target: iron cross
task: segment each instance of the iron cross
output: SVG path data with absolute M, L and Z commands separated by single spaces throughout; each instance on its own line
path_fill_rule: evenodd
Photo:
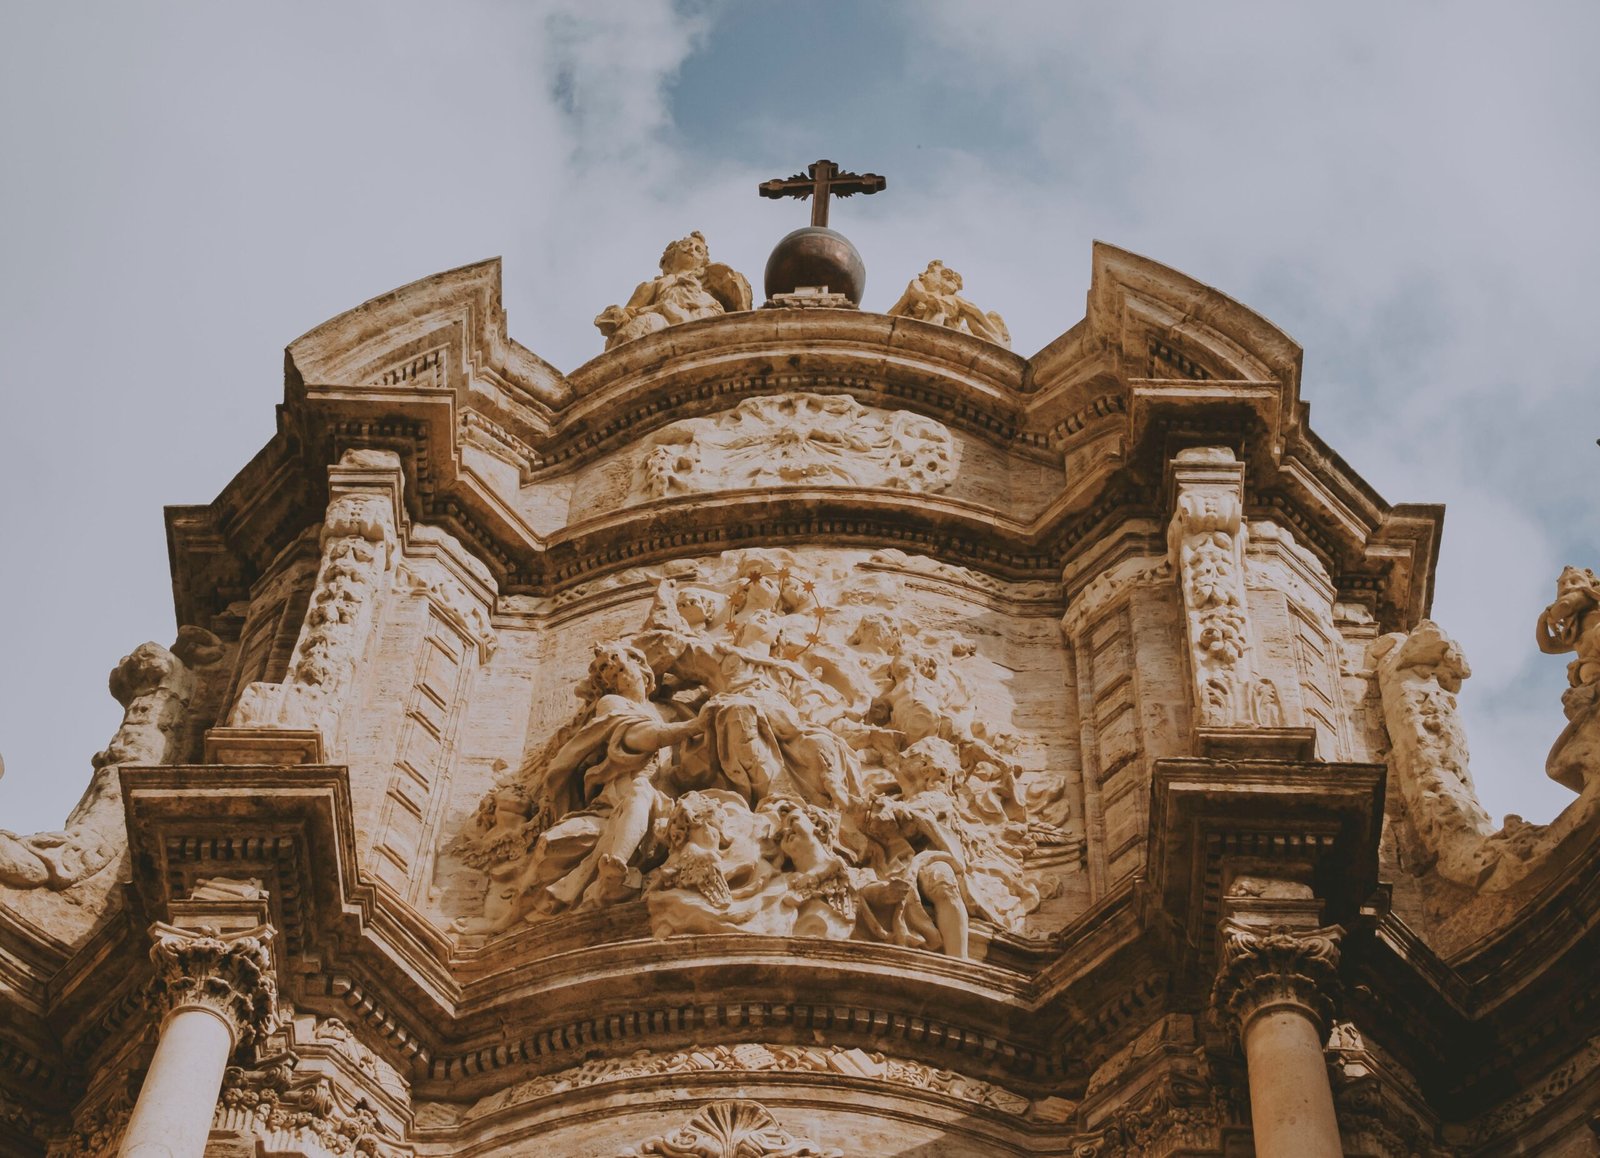
M 787 179 L 772 179 L 757 186 L 761 196 L 767 198 L 795 197 L 800 199 L 813 198 L 811 224 L 815 227 L 827 227 L 830 197 L 847 197 L 857 193 L 873 194 L 886 188 L 886 179 L 880 175 L 845 172 L 830 160 L 820 160 L 808 167 L 806 174 L 797 174 Z

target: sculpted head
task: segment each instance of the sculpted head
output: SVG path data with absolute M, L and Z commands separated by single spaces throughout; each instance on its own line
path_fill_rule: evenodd
M 705 589 L 692 587 L 679 590 L 676 599 L 676 608 L 690 626 L 696 628 L 711 624 L 717 617 L 720 606 L 719 596 Z
M 670 274 L 688 272 L 705 267 L 709 261 L 709 252 L 704 236 L 697 230 L 687 236 L 669 243 L 660 260 L 660 267 L 663 273 Z
M 689 791 L 680 796 L 674 804 L 667 826 L 667 844 L 674 849 L 681 847 L 691 833 L 698 829 L 719 829 L 719 806 L 716 800 L 698 791 Z
M 1569 566 L 1564 567 L 1557 580 L 1557 603 L 1567 609 L 1569 614 L 1582 609 L 1586 606 L 1600 606 L 1600 579 L 1592 569 Z
M 907 795 L 914 795 L 922 791 L 951 789 L 960 773 L 961 766 L 958 752 L 949 741 L 935 737 L 928 737 L 914 743 L 902 753 L 894 769 L 896 777 Z
M 960 274 L 947 266 L 940 260 L 934 260 L 929 262 L 923 276 L 931 289 L 944 293 L 958 293 L 963 287 L 963 280 Z
M 614 694 L 638 701 L 645 701 L 655 691 L 655 677 L 643 653 L 637 648 L 618 642 L 596 644 L 589 670 L 589 682 L 596 695 Z

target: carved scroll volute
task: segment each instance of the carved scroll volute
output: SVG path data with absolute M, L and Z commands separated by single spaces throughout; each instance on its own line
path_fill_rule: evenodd
M 252 683 L 242 692 L 229 722 L 236 727 L 276 727 L 320 730 L 325 744 L 331 746 L 359 666 L 391 584 L 388 579 L 399 540 L 402 476 L 398 455 L 388 451 L 351 450 L 330 471 L 330 498 L 321 534 L 321 560 L 307 613 L 283 684 Z
M 1186 639 L 1193 679 L 1195 718 L 1199 727 L 1244 727 L 1253 722 L 1252 697 L 1255 688 L 1250 651 L 1250 628 L 1244 564 L 1246 528 L 1242 515 L 1244 467 L 1227 448 L 1197 448 L 1180 451 L 1171 466 L 1175 492 L 1175 510 L 1167 532 L 1169 550 L 1184 602 Z

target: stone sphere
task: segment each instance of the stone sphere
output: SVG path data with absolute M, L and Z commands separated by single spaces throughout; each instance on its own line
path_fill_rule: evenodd
M 855 246 L 842 234 L 826 228 L 810 226 L 792 231 L 775 246 L 765 267 L 764 286 L 767 299 L 779 294 L 792 292 L 801 287 L 826 286 L 830 292 L 843 294 L 858 307 L 865 287 L 865 265 Z

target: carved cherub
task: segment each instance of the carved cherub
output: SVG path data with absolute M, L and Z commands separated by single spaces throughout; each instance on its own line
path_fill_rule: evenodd
M 1006 347 L 1010 346 L 1010 334 L 999 314 L 992 311 L 986 313 L 959 294 L 964 285 L 961 275 L 938 260 L 930 261 L 924 271 L 911 280 L 901 297 L 887 312 L 891 315 L 906 316 L 967 333 Z
M 1566 566 L 1557 579 L 1557 599 L 1539 615 L 1536 628 L 1536 640 L 1541 651 L 1548 654 L 1576 653 L 1568 668 L 1569 683 L 1573 688 L 1600 684 L 1600 579 L 1592 569 Z
M 607 349 L 682 322 L 751 309 L 751 290 L 747 279 L 726 265 L 710 262 L 705 237 L 697 231 L 668 245 L 660 260 L 661 275 L 639 285 L 625 305 L 610 305 L 596 317 L 594 323 L 605 337 Z
M 667 843 L 671 851 L 654 882 L 656 888 L 684 888 L 697 890 L 715 909 L 727 909 L 732 902 L 732 893 L 722 865 L 724 840 L 719 802 L 701 791 L 691 791 L 678 798 L 667 823 Z

